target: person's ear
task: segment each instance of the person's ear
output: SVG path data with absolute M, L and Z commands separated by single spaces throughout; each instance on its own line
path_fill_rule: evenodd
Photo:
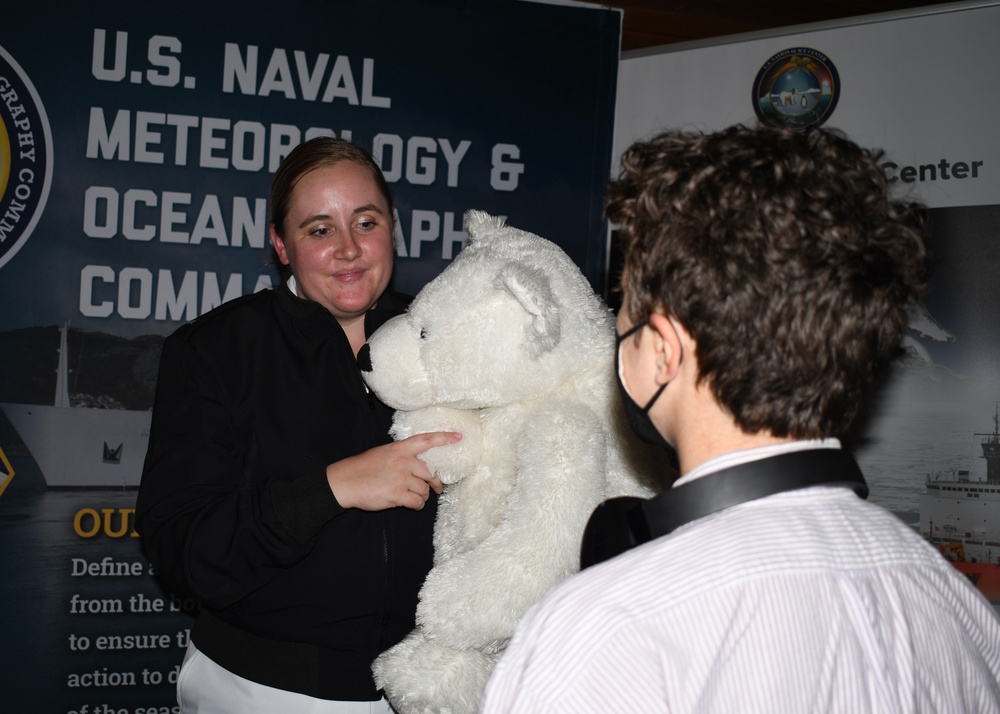
M 284 241 L 277 233 L 275 230 L 274 224 L 269 224 L 269 231 L 271 243 L 274 248 L 279 260 L 282 265 L 289 265 L 289 261 Z
M 657 369 L 656 378 L 657 384 L 664 384 L 670 382 L 676 375 L 682 362 L 684 353 L 682 339 L 678 329 L 673 320 L 660 313 L 655 312 L 650 315 L 649 324 L 655 334 L 654 342 L 657 353 L 656 358 L 656 365 Z

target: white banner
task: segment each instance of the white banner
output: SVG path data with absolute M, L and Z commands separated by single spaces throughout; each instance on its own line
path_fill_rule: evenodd
M 804 48 L 823 54 L 839 73 L 838 101 L 825 125 L 841 129 L 862 145 L 884 148 L 895 165 L 887 170 L 902 188 L 912 188 L 917 198 L 932 208 L 992 204 L 1000 201 L 1000 144 L 995 127 L 1000 111 L 1000 97 L 993 75 L 1000 62 L 1000 4 L 994 3 L 956 3 L 926 8 L 905 16 L 881 15 L 844 24 L 756 39 L 623 58 L 620 66 L 616 109 L 615 158 L 635 140 L 662 129 L 694 128 L 711 130 L 738 123 L 755 124 L 754 85 L 760 69 L 784 50 Z

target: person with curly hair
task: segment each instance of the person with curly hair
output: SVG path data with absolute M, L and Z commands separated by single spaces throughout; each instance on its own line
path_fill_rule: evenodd
M 933 548 L 890 512 L 864 500 L 868 490 L 854 458 L 843 447 L 900 348 L 909 310 L 926 290 L 930 264 L 920 207 L 893 199 L 880 164 L 881 152 L 863 149 L 838 131 L 735 126 L 713 133 L 667 132 L 629 147 L 607 198 L 606 215 L 620 227 L 624 257 L 617 363 L 624 405 L 636 434 L 676 452 L 681 477 L 653 500 L 621 499 L 605 503 L 593 515 L 583 542 L 584 570 L 552 591 L 524 619 L 488 683 L 481 712 L 950 712 L 1000 712 L 1000 621 L 990 603 Z

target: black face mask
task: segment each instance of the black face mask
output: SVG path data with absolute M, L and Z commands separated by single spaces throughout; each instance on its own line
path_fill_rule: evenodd
M 629 394 L 625 386 L 620 367 L 620 349 L 623 341 L 647 325 L 648 320 L 635 325 L 623 334 L 616 336 L 615 366 L 618 386 L 629 426 L 639 439 L 647 443 L 673 452 L 674 448 L 659 432 L 649 417 L 649 411 L 668 385 L 664 383 L 644 407 L 640 407 Z

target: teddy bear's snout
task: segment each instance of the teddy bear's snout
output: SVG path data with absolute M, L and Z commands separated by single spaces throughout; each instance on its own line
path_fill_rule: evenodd
M 371 357 L 371 352 L 369 344 L 366 342 L 359 350 L 357 356 L 357 364 L 362 372 L 370 373 L 373 369 Z

